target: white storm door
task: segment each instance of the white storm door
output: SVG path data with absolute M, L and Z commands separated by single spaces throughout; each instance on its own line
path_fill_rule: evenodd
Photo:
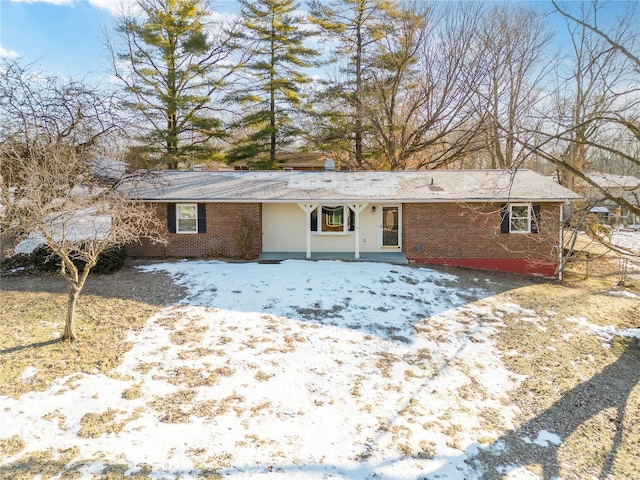
M 381 247 L 393 247 L 398 248 L 400 245 L 400 211 L 399 206 L 382 206 L 381 213 L 382 218 L 381 221 Z

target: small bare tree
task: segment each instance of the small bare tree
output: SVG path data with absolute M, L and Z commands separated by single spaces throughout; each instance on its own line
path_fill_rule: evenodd
M 143 204 L 132 202 L 119 192 L 117 181 L 106 184 L 96 176 L 88 159 L 97 152 L 109 133 L 117 129 L 109 108 L 97 109 L 108 104 L 104 97 L 78 82 L 60 82 L 54 78 L 48 78 L 13 63 L 2 66 L 6 75 L 0 81 L 0 96 L 7 115 L 3 122 L 0 139 L 0 236 L 10 232 L 21 238 L 29 238 L 39 244 L 46 244 L 60 261 L 60 273 L 69 285 L 68 309 L 62 339 L 72 341 L 77 338 L 75 324 L 75 306 L 88 276 L 102 252 L 110 246 L 124 244 L 144 235 L 160 241 L 158 220 Z

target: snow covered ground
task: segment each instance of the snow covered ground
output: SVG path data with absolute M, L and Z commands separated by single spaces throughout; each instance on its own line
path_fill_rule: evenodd
M 640 255 L 640 232 L 633 232 L 629 231 L 615 230 L 612 235 L 612 243 L 628 249 L 636 254 Z
M 33 392 L 16 399 L 0 396 L 0 440 L 19 436 L 27 447 L 15 456 L 0 457 L 0 466 L 32 452 L 74 450 L 73 463 L 81 462 L 82 479 L 101 474 L 108 465 L 125 464 L 129 475 L 149 466 L 151 478 L 196 478 L 204 472 L 215 471 L 228 478 L 311 479 L 478 479 L 482 473 L 466 463 L 480 448 L 496 441 L 502 432 L 486 426 L 502 425 L 502 431 L 512 428 L 516 412 L 506 394 L 522 380 L 507 370 L 491 337 L 508 313 L 533 318 L 536 313 L 494 300 L 497 287 L 480 275 L 462 288 L 456 276 L 425 269 L 374 263 L 288 261 L 276 265 L 195 261 L 158 264 L 143 269 L 167 272 L 189 292 L 185 300 L 150 319 L 143 330 L 129 334 L 134 346 L 111 375 L 79 374 L 62 380 L 45 392 Z M 535 441 L 539 446 L 561 442 L 554 432 L 540 431 Z M 508 478 L 538 478 L 530 472 L 513 465 Z M 22 379 L 27 382 L 37 365 L 24 371 Z M 97 419 L 97 433 L 91 430 L 91 418 Z

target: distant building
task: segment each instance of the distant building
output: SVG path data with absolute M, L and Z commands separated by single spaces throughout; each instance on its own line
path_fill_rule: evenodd
M 621 198 L 634 205 L 640 205 L 640 179 L 634 176 L 628 175 L 620 175 L 596 172 L 591 172 L 586 174 L 588 178 L 605 189 L 614 197 Z M 636 225 L 640 223 L 640 217 L 627 209 L 623 208 L 612 200 L 603 197 L 602 193 L 594 187 L 588 184 L 585 191 L 585 198 L 595 207 L 606 208 L 608 211 L 608 217 L 616 223 L 623 224 L 632 224 Z M 599 210 L 600 215 L 605 212 Z

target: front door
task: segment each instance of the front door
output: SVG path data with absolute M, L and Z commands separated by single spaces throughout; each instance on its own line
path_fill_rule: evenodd
M 381 243 L 382 247 L 393 247 L 398 248 L 400 245 L 399 212 L 399 206 L 382 206 L 382 212 L 381 210 L 382 220 L 381 224 L 382 228 L 382 241 Z

